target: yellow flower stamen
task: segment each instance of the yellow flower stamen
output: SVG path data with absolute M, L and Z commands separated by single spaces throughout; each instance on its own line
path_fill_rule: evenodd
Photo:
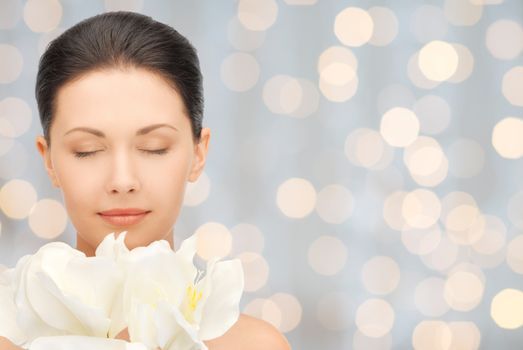
M 184 311 L 184 316 L 188 322 L 193 322 L 193 315 L 195 310 L 196 310 L 198 303 L 202 296 L 202 292 L 196 290 L 194 286 L 190 284 L 187 288 L 186 292 L 187 296 L 187 306 Z

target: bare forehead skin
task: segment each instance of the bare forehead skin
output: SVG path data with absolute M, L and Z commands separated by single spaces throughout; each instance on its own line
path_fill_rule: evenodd
M 130 68 L 132 69 L 113 69 L 90 72 L 72 81 L 60 88 L 57 94 L 56 104 L 55 123 L 60 124 L 60 129 L 71 128 L 81 124 L 92 123 L 96 124 L 101 120 L 123 116 L 134 120 L 146 119 L 166 122 L 170 120 L 178 124 L 181 130 L 188 121 L 182 98 L 174 88 L 162 77 L 144 69 Z M 163 120 L 154 118 L 164 118 Z

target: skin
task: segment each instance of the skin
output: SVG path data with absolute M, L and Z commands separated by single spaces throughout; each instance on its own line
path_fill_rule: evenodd
M 125 243 L 130 248 L 147 245 L 155 240 L 166 239 L 174 250 L 173 227 L 180 212 L 187 182 L 196 182 L 205 165 L 210 137 L 210 128 L 202 128 L 200 142 L 193 140 L 190 121 L 182 99 L 178 92 L 160 76 L 141 68 L 113 69 L 90 72 L 61 87 L 58 92 L 53 123 L 50 131 L 51 145 L 47 146 L 44 136 L 36 136 L 36 146 L 43 159 L 46 170 L 53 186 L 61 190 L 67 212 L 77 231 L 77 249 L 92 257 L 98 245 L 108 233 L 127 231 Z M 274 327 L 266 322 L 241 313 L 239 319 L 223 336 L 205 342 L 210 350 L 259 349 L 286 350 L 291 348 L 284 336 Z M 114 226 L 103 220 L 97 213 L 105 209 L 135 207 L 152 211 L 140 223 L 128 227 Z M 143 135 L 136 136 L 137 130 L 161 122 L 176 128 L 163 127 L 157 128 Z M 82 131 L 67 132 L 76 127 L 87 127 L 99 130 L 105 134 L 104 138 Z M 0 349 L 19 349 L 0 336 Z M 94 152 L 88 157 L 78 158 L 74 152 Z M 129 340 L 126 328 L 117 336 L 121 339 Z M 168 149 L 165 154 L 153 154 L 146 151 Z

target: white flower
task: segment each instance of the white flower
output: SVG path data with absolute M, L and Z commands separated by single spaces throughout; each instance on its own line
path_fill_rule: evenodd
M 224 261 L 212 260 L 207 263 L 206 274 L 202 279 L 201 274 L 194 265 L 193 260 L 196 250 L 196 234 L 182 242 L 180 249 L 174 252 L 166 240 L 156 241 L 145 247 L 139 247 L 129 251 L 125 249 L 124 241 L 126 230 L 120 234 L 116 240 L 112 237 L 104 241 L 96 250 L 96 256 L 112 257 L 126 273 L 121 302 L 116 304 L 111 315 L 113 322 L 109 336 L 117 333 L 127 325 L 131 341 L 144 343 L 149 349 L 159 347 L 164 350 L 176 350 L 207 349 L 203 341 L 215 338 L 222 335 L 239 319 L 239 303 L 244 287 L 243 270 L 239 259 Z
M 52 242 L 43 246 L 33 255 L 24 257 L 17 263 L 12 281 L 15 292 L 14 301 L 17 311 L 16 320 L 21 330 L 26 336 L 26 341 L 22 346 L 29 346 L 37 337 L 71 335 L 82 335 L 106 338 L 111 323 L 110 315 L 115 296 L 120 287 L 122 280 L 121 274 L 113 260 L 101 257 L 87 257 L 81 252 L 62 242 Z
M 0 274 L 0 336 L 6 337 L 12 342 L 16 344 L 21 344 L 26 341 L 26 337 L 21 330 L 17 323 L 15 322 L 17 310 L 14 301 L 15 290 L 12 281 L 14 275 L 15 269 L 11 268 L 3 271 Z M 29 258 L 28 255 L 21 258 L 21 260 Z
M 112 339 L 93 337 L 69 335 L 67 336 L 63 336 L 41 337 L 34 340 L 28 350 L 94 350 L 92 349 L 101 350 L 149 350 L 145 345 L 138 343 L 130 343 L 123 340 Z

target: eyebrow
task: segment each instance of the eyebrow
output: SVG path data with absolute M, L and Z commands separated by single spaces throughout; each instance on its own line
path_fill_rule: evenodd
M 140 129 L 136 132 L 136 136 L 144 135 L 158 128 L 163 127 L 168 127 L 177 131 L 179 130 L 175 127 L 171 125 L 167 124 L 153 124 Z M 104 138 L 107 136 L 101 131 L 93 128 L 87 127 L 76 127 L 66 132 L 64 135 L 65 136 L 70 133 L 76 131 L 82 131 L 90 133 L 98 137 Z

